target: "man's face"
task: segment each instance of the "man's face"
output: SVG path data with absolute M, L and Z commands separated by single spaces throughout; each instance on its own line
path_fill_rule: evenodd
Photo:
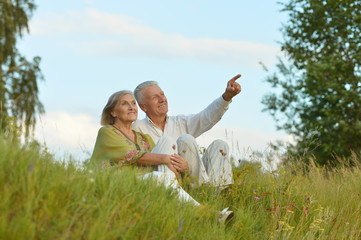
M 143 103 L 139 105 L 140 107 L 151 119 L 157 117 L 165 117 L 168 111 L 168 106 L 167 99 L 164 93 L 160 87 L 156 85 L 146 87 L 143 91 Z

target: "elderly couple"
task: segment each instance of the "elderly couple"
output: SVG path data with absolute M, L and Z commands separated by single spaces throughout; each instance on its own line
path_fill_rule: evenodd
M 209 183 L 217 187 L 224 187 L 233 183 L 232 165 L 230 161 L 228 145 L 223 140 L 216 140 L 209 146 L 201 158 L 195 138 L 212 128 L 222 117 L 233 97 L 240 93 L 242 87 L 235 81 L 241 77 L 240 73 L 228 81 L 225 92 L 202 111 L 196 114 L 188 115 L 167 116 L 168 104 L 165 94 L 155 81 L 147 81 L 137 86 L 133 93 L 125 90 L 112 94 L 102 112 L 101 124 L 91 159 L 91 163 L 102 167 L 135 165 L 147 169 L 148 173 L 142 176 L 143 180 L 151 177 L 176 191 L 180 199 L 192 202 L 198 207 L 199 203 L 180 187 L 177 179 L 189 176 L 195 186 L 204 183 Z M 233 212 L 224 209 L 220 214 L 220 222 L 233 216 Z M 146 118 L 142 120 L 137 120 L 138 112 L 137 104 L 146 114 Z

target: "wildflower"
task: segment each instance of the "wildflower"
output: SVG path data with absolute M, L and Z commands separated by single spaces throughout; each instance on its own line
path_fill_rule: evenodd
M 259 197 L 257 196 L 255 196 L 255 200 L 258 201 L 259 199 Z
M 90 182 L 94 182 L 95 181 L 94 178 L 90 178 L 89 180 Z
M 184 218 L 183 220 L 183 217 L 180 221 L 179 227 L 178 228 L 178 232 L 181 232 L 183 223 Z
M 220 190 L 220 185 L 217 190 L 217 196 L 219 194 Z
M 91 174 L 93 174 L 95 172 L 92 170 L 87 171 Z
M 200 192 L 200 196 L 201 195 L 204 193 Z
M 282 208 L 286 210 L 286 211 L 290 213 L 294 213 L 293 209 L 289 207 L 284 207 Z
M 264 193 L 260 194 L 260 196 L 264 196 L 271 195 L 273 194 L 269 192 Z
M 230 187 L 228 190 L 229 192 L 233 190 L 231 189 Z
M 226 156 L 228 154 L 226 153 L 221 149 L 220 152 L 222 156 Z
M 303 209 L 304 213 L 305 218 L 307 216 L 309 212 L 309 208 L 307 207 Z

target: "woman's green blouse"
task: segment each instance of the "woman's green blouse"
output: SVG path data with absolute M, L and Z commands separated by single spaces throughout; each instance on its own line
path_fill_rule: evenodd
M 155 145 L 153 139 L 148 135 L 133 131 L 136 137 L 136 143 L 131 140 L 123 133 L 121 131 L 110 125 L 106 125 L 99 129 L 95 145 L 91 159 L 91 163 L 100 166 L 104 167 L 117 166 L 128 166 L 133 164 L 146 153 L 151 151 Z

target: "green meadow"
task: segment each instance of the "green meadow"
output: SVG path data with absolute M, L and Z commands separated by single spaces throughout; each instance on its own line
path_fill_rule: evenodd
M 178 201 L 176 196 L 170 191 L 152 181 L 145 182 L 138 178 L 140 173 L 135 169 L 122 169 L 116 168 L 92 170 L 79 166 L 76 161 L 55 159 L 44 147 L 34 143 L 22 144 L 0 136 L 0 195 L 0 239 L 177 239 L 361 239 L 361 170 L 358 155 L 353 156 L 353 168 L 345 165 L 333 170 L 327 170 L 312 164 L 307 167 L 301 164 L 292 164 L 286 167 L 280 167 L 275 171 L 265 171 L 260 164 L 246 164 L 234 170 L 234 185 L 220 191 L 210 186 L 204 186 L 194 189 L 184 186 L 193 197 L 201 203 L 202 207 L 195 207 L 188 203 Z M 229 206 L 235 213 L 234 218 L 226 224 L 218 224 L 218 211 Z

